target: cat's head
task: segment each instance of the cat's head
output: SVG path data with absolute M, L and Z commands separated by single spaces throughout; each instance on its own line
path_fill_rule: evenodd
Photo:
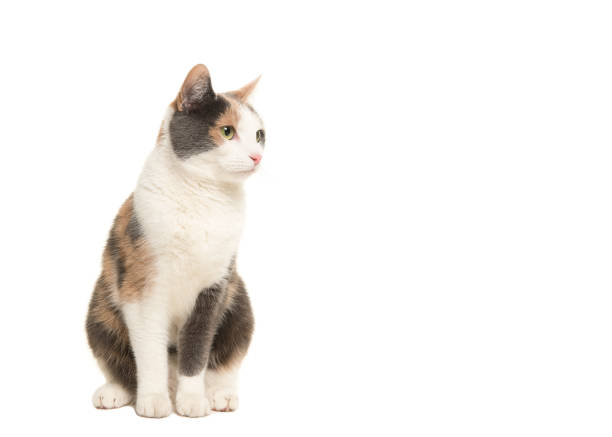
M 258 79 L 235 91 L 217 94 L 213 90 L 208 69 L 200 64 L 192 68 L 184 81 L 176 99 L 171 105 L 171 110 L 162 127 L 162 131 L 182 168 L 191 174 L 226 182 L 240 182 L 256 171 L 262 158 L 265 144 L 265 133 L 262 120 L 247 101 L 257 83 Z

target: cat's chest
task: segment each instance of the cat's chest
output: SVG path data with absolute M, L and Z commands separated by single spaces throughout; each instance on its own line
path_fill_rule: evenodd
M 178 292 L 191 294 L 216 283 L 224 277 L 232 259 L 236 254 L 244 222 L 244 209 L 241 200 L 219 203 L 204 202 L 198 199 L 187 202 L 153 206 L 145 204 L 143 208 L 146 235 L 155 254 L 159 279 Z M 154 216 L 148 210 L 156 210 Z
M 201 266 L 205 264 L 214 264 L 218 261 L 233 256 L 236 252 L 243 226 L 243 212 L 236 204 L 210 207 L 193 207 L 186 211 L 174 211 L 166 224 L 167 234 L 162 238 L 166 251 L 180 260 L 191 261 Z

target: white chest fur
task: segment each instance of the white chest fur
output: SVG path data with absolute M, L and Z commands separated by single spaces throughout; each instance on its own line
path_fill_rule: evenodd
M 218 185 L 203 181 L 195 181 L 177 172 L 171 160 L 176 159 L 161 146 L 153 151 L 146 164 L 134 194 L 135 213 L 144 230 L 145 237 L 151 248 L 155 261 L 155 276 L 151 291 L 160 295 L 167 307 L 170 317 L 179 323 L 187 317 L 199 292 L 221 280 L 226 274 L 232 259 L 236 254 L 244 221 L 244 198 L 241 186 Z

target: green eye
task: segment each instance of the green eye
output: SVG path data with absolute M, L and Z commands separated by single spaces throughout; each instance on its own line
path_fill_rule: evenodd
M 261 129 L 256 132 L 256 141 L 259 143 L 265 143 L 265 134 L 264 130 Z
M 235 132 L 233 127 L 231 126 L 225 126 L 221 127 L 221 132 L 224 138 L 228 140 L 231 140 L 233 137 Z

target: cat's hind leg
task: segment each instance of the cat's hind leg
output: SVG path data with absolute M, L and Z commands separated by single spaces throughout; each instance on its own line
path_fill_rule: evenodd
M 96 408 L 118 408 L 130 403 L 136 390 L 136 368 L 127 330 L 121 314 L 112 302 L 110 288 L 107 282 L 101 277 L 98 281 L 91 300 L 86 326 L 87 335 L 89 343 L 107 382 L 96 390 L 92 398 L 93 403 Z
M 96 408 L 103 409 L 111 409 L 123 407 L 131 403 L 133 398 L 130 393 L 119 384 L 114 382 L 107 382 L 96 390 L 92 398 L 93 404 Z
M 114 381 L 114 379 L 104 363 L 100 360 L 98 360 L 99 365 L 107 380 L 107 382 L 98 388 L 94 393 L 92 400 L 94 407 L 101 409 L 110 409 L 119 408 L 129 404 L 132 402 L 133 398 L 132 394 L 119 383 Z

